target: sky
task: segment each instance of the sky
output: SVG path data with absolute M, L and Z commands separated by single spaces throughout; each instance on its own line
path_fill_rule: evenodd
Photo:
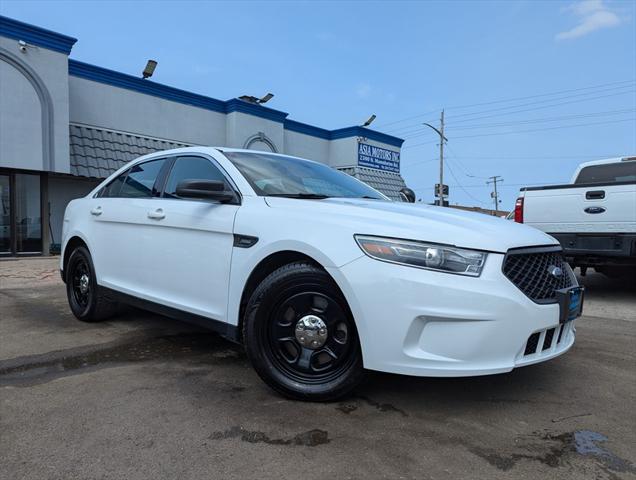
M 378 115 L 371 128 L 404 138 L 401 159 L 401 174 L 423 202 L 433 201 L 433 186 L 439 179 L 439 136 L 422 122 L 438 126 L 441 109 L 446 111 L 445 183 L 450 187 L 449 202 L 491 208 L 493 204 L 488 177 L 500 175 L 499 189 L 502 210 L 511 209 L 521 185 L 567 183 L 577 165 L 583 161 L 636 154 L 636 0 L 530 1 L 324 1 L 320 2 L 56 1 L 1 0 L 0 14 L 78 38 L 71 58 L 139 76 L 149 57 L 159 62 L 152 80 L 224 100 L 246 94 L 261 96 L 270 91 L 276 95 L 267 106 L 290 113 L 289 118 L 330 129 L 362 124 L 372 114 Z

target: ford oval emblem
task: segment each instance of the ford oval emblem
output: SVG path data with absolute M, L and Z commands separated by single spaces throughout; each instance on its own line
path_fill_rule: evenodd
M 603 207 L 593 206 L 595 207 L 588 207 L 584 209 L 584 213 L 585 212 L 589 214 L 597 214 L 602 213 L 606 211 L 607 210 Z
M 550 275 L 555 278 L 560 278 L 563 274 L 563 270 L 559 267 L 554 265 L 550 265 L 547 270 Z

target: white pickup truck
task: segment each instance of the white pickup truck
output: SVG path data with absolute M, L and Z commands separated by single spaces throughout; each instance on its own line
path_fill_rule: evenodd
M 555 237 L 561 244 L 566 258 L 573 268 L 580 267 L 583 276 L 589 266 L 608 276 L 636 276 L 636 156 L 587 162 L 580 165 L 574 174 L 570 184 L 529 187 L 522 188 L 515 205 L 514 220 L 537 228 Z

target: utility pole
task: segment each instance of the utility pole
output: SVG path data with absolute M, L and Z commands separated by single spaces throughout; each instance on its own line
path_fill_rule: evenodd
M 495 210 L 494 208 L 493 215 L 497 216 L 496 215 L 498 210 L 498 206 L 499 200 L 498 202 L 497 181 L 502 182 L 505 180 L 499 176 L 490 176 L 492 177 L 488 177 L 492 180 L 486 182 L 486 184 L 490 184 L 492 183 L 494 187 L 494 192 L 491 192 L 491 195 L 494 200 Z
M 444 207 L 444 182 L 443 184 L 444 176 L 444 143 L 449 140 L 444 136 L 444 110 L 442 110 L 440 118 L 440 127 L 439 129 L 428 123 L 423 123 L 423 125 L 427 126 L 433 129 L 440 137 L 440 154 L 439 177 L 439 188 L 437 193 L 439 200 L 439 205 Z

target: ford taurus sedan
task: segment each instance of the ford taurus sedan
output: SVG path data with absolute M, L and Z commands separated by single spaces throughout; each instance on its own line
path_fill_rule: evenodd
M 212 328 L 226 338 L 243 343 L 252 366 L 266 383 L 285 396 L 309 400 L 335 399 L 354 389 L 367 369 L 419 376 L 473 376 L 499 373 L 556 357 L 571 348 L 575 337 L 574 320 L 581 314 L 582 292 L 555 239 L 534 228 L 483 215 L 446 208 L 389 201 L 383 194 L 350 176 L 313 161 L 269 153 L 222 148 L 194 147 L 149 154 L 125 165 L 85 197 L 71 202 L 65 211 L 61 268 L 71 310 L 79 320 L 93 322 L 112 316 L 122 302 Z

